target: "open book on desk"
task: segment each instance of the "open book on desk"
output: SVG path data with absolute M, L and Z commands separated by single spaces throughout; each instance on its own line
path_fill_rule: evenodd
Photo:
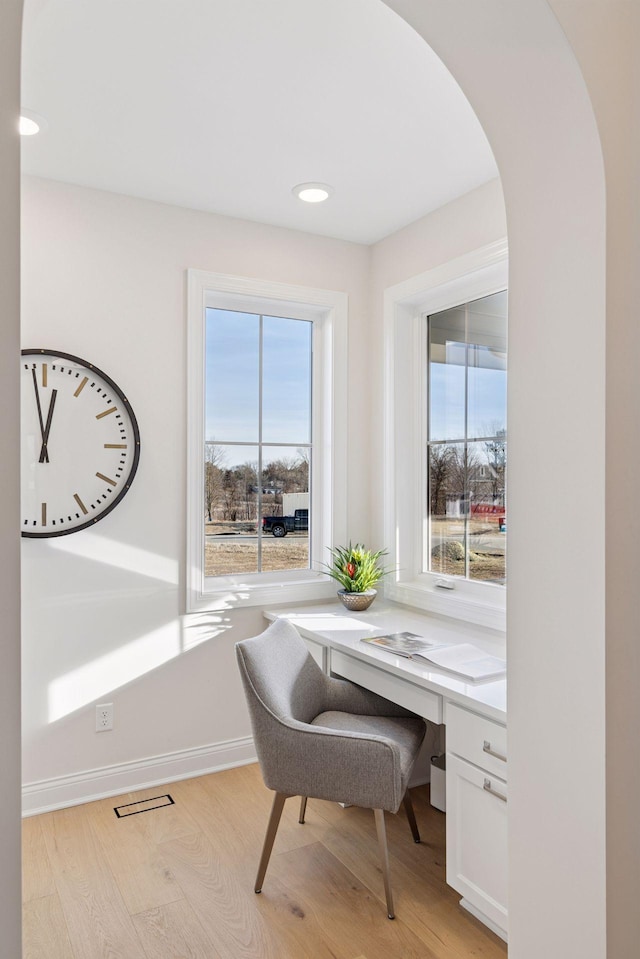
M 374 637 L 363 637 L 362 641 L 406 658 L 422 660 L 437 669 L 445 671 L 460 679 L 473 682 L 494 680 L 506 676 L 506 661 L 488 654 L 481 649 L 469 643 L 453 644 L 443 644 L 428 641 L 411 632 L 401 632 Z

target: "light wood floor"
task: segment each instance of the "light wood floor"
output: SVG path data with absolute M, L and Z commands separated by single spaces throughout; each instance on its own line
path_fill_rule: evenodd
M 257 765 L 245 767 L 30 818 L 24 821 L 24 959 L 351 959 L 504 959 L 507 946 L 458 906 L 458 897 L 445 883 L 445 816 L 429 806 L 427 786 L 412 791 L 422 842 L 414 845 L 404 814 L 386 817 L 397 919 L 386 919 L 373 813 L 310 799 L 305 826 L 297 823 L 298 801 L 288 800 L 261 895 L 252 890 L 272 796 L 263 786 Z M 170 793 L 176 804 L 118 820 L 113 806 Z

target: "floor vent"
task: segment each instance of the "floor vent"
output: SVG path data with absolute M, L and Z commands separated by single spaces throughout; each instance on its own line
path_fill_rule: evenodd
M 175 804 L 171 796 L 168 794 L 162 796 L 156 797 L 115 807 L 114 812 L 118 818 L 122 818 Z

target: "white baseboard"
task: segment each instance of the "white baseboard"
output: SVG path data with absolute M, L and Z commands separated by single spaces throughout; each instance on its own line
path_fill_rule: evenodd
M 492 920 L 487 917 L 481 910 L 469 902 L 466 898 L 462 898 L 459 904 L 492 931 L 505 942 L 508 942 L 508 935 L 506 930 L 499 926 Z
M 24 784 L 22 791 L 23 816 L 30 816 L 121 794 L 130 791 L 143 789 L 251 763 L 257 761 L 252 737 L 246 737 L 225 742 L 216 743 L 130 762 L 85 771 L 66 776 Z

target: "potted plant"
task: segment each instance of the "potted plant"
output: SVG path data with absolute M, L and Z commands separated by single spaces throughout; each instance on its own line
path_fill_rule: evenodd
M 386 550 L 371 551 L 359 543 L 354 546 L 350 543 L 348 547 L 331 547 L 330 551 L 332 560 L 330 564 L 323 564 L 329 575 L 343 587 L 338 590 L 338 596 L 346 608 L 359 611 L 368 609 L 377 594 L 375 586 L 388 571 L 380 565 L 380 558 L 386 554 Z

